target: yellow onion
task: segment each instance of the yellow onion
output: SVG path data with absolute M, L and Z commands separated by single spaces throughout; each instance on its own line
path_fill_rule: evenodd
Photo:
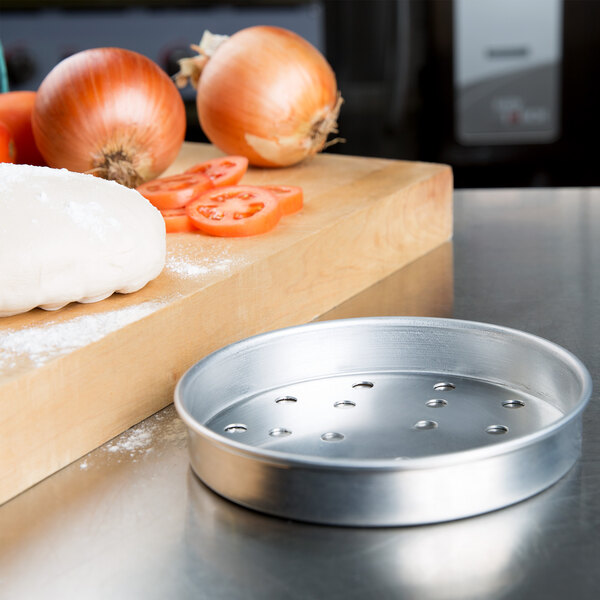
M 297 34 L 281 28 L 266 26 L 256 26 L 241 30 L 232 36 L 215 36 L 206 32 L 199 46 L 191 46 L 199 52 L 198 56 L 180 61 L 181 70 L 176 79 L 180 87 L 190 79 L 197 88 L 197 107 L 200 124 L 208 139 L 225 153 L 245 156 L 253 166 L 288 166 L 320 151 L 327 143 L 328 134 L 337 132 L 337 119 L 342 100 L 337 88 L 335 75 L 330 65 L 317 49 Z
M 81 172 L 86 172 L 133 187 L 158 176 L 174 161 L 184 140 L 186 125 L 185 108 L 180 94 L 173 82 L 153 61 L 138 53 L 120 48 L 96 48 L 77 53 L 60 62 L 46 77 L 38 90 L 32 116 L 32 123 L 36 144 L 49 166 Z

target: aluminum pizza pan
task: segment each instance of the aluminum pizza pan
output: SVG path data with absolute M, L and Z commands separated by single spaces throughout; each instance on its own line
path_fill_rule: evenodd
M 467 517 L 508 506 L 541 492 L 562 477 L 575 464 L 581 449 L 581 418 L 592 388 L 590 375 L 579 359 L 559 345 L 527 333 L 495 325 L 450 319 L 399 317 L 374 317 L 313 323 L 262 334 L 231 344 L 196 363 L 179 381 L 175 393 L 175 406 L 188 428 L 191 466 L 199 478 L 215 492 L 245 507 L 286 518 L 324 524 L 354 526 L 391 526 L 424 524 Z

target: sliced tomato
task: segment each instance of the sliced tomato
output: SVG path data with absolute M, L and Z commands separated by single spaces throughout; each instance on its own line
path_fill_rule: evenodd
M 15 145 L 12 133 L 4 123 L 0 122 L 0 162 L 14 163 L 16 159 L 16 154 Z
M 248 167 L 248 158 L 241 156 L 227 156 L 206 161 L 195 165 L 186 170 L 185 173 L 201 173 L 209 177 L 215 186 L 228 186 L 237 184 L 246 172 Z
M 149 200 L 158 210 L 163 210 L 179 208 L 184 206 L 205 191 L 213 187 L 211 180 L 205 175 L 201 173 L 184 173 L 149 181 L 137 187 L 137 191 Z
M 275 194 L 281 206 L 283 215 L 288 215 L 299 211 L 303 206 L 303 192 L 302 188 L 296 186 L 276 185 L 268 185 L 264 186 L 260 186 Z
M 255 235 L 267 232 L 275 227 L 282 215 L 281 209 L 278 201 L 274 194 L 263 188 L 255 186 L 230 186 L 214 189 L 204 193 L 185 207 L 189 217 L 200 231 L 210 235 L 224 237 L 238 237 Z
M 180 208 L 162 210 L 160 211 L 164 219 L 167 233 L 192 232 L 197 230 L 188 216 L 184 207 Z

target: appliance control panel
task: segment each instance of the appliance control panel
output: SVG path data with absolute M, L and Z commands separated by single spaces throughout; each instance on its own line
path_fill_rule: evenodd
M 455 131 L 457 141 L 464 145 L 552 143 L 560 135 L 560 93 L 562 46 L 562 0 L 454 0 L 453 32 Z

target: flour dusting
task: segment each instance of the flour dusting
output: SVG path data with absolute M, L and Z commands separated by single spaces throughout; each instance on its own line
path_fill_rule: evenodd
M 143 424 L 128 431 L 126 435 L 120 436 L 114 441 L 110 442 L 105 449 L 109 452 L 133 452 L 139 450 L 148 448 L 152 440 L 152 431 L 144 424 Z
M 208 261 L 200 262 L 192 262 L 187 259 L 179 257 L 173 257 L 167 260 L 166 267 L 169 270 L 185 278 L 194 278 L 204 276 L 216 272 L 228 272 L 231 268 L 233 262 L 231 258 L 224 258 L 215 264 Z
M 126 431 L 103 446 L 101 450 L 120 457 L 127 456 L 135 459 L 151 452 L 175 445 L 182 447 L 186 442 L 186 431 L 184 423 L 176 414 L 172 405 Z
M 81 471 L 93 471 L 107 466 L 107 458 L 110 462 L 123 463 L 138 463 L 151 456 L 158 457 L 172 452 L 174 447 L 184 451 L 187 446 L 187 430 L 183 421 L 179 418 L 172 404 L 124 432 L 97 449 L 90 452 L 79 460 L 78 467 Z
M 183 278 L 199 278 L 216 273 L 226 274 L 230 272 L 237 266 L 242 265 L 242 258 L 238 255 L 232 254 L 229 248 L 225 246 L 219 246 L 216 242 L 214 246 L 206 247 L 199 249 L 191 244 L 187 246 L 173 247 L 168 251 L 165 266 L 166 270 Z
M 89 235 L 97 238 L 102 241 L 108 240 L 109 229 L 117 232 L 123 229 L 122 224 L 116 219 L 108 215 L 104 207 L 98 202 L 91 201 L 84 204 L 74 201 L 67 201 L 61 208 L 73 222 L 77 226 L 81 229 L 86 231 Z
M 162 305 L 158 302 L 150 301 L 138 305 L 111 311 L 80 316 L 67 321 L 48 321 L 43 324 L 19 329 L 9 329 L 0 331 L 0 371 L 13 369 L 26 357 L 32 365 L 38 367 L 55 358 L 99 340 L 112 332 L 140 319 L 156 310 Z

